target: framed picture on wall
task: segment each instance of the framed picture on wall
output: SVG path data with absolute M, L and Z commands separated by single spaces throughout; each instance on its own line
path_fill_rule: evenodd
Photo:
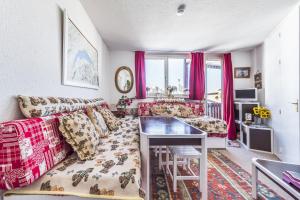
M 251 68 L 249 67 L 237 67 L 235 68 L 234 69 L 234 78 L 250 78 L 250 76 Z
M 64 10 L 64 14 L 63 31 L 63 63 L 62 84 L 72 86 L 90 88 L 95 89 L 99 89 L 99 82 L 98 59 L 98 51 L 88 40 L 70 18 L 66 10 Z
M 254 77 L 255 84 L 255 88 L 260 89 L 262 89 L 262 73 L 259 72 L 255 74 Z

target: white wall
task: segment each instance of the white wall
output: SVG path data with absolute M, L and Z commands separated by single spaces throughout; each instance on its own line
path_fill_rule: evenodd
M 111 66 L 110 83 L 111 87 L 112 85 L 110 92 L 110 101 L 112 104 L 116 104 L 117 103 L 119 98 L 124 94 L 120 93 L 116 88 L 115 83 L 115 74 L 118 68 L 122 66 L 126 66 L 130 68 L 132 71 L 134 77 L 135 75 L 135 56 L 134 52 L 130 51 L 111 51 L 110 58 L 111 56 Z M 133 98 L 136 96 L 135 87 L 135 81 L 134 79 L 134 84 L 132 90 L 127 94 L 125 94 L 127 96 L 131 98 Z
M 300 42 L 299 25 L 299 8 L 297 7 L 285 18 L 279 26 L 275 28 L 272 32 L 266 39 L 263 45 L 256 48 L 257 49 L 253 52 L 258 65 L 262 65 L 263 78 L 263 85 L 265 89 L 265 103 L 272 113 L 272 118 L 269 123 L 273 128 L 274 132 L 275 152 L 281 160 L 292 162 L 296 162 L 300 163 L 300 146 L 299 123 L 299 112 L 296 112 L 296 107 L 290 103 L 299 99 L 299 46 Z
M 261 105 L 265 105 L 265 74 L 263 66 L 264 52 L 264 47 L 261 43 L 261 45 L 259 45 L 254 49 L 251 51 L 251 55 L 253 70 L 253 85 L 254 83 L 254 74 L 258 72 L 262 73 L 262 89 L 258 89 L 258 99 L 261 104 Z
M 25 95 L 48 96 L 75 97 L 82 97 L 87 98 L 100 97 L 109 98 L 108 74 L 110 65 L 109 51 L 86 13 L 84 9 L 78 0 L 0 0 L 0 89 L 1 93 L 0 100 L 0 121 L 15 119 L 23 117 L 19 111 L 15 96 L 20 94 Z M 100 89 L 98 90 L 80 88 L 61 85 L 62 55 L 62 8 L 67 8 L 69 14 L 71 18 L 89 40 L 98 49 L 99 59 Z
M 232 56 L 233 74 L 234 72 L 234 68 L 239 67 L 251 67 L 251 73 L 250 78 L 237 78 L 239 79 L 234 78 L 234 87 L 235 89 L 239 89 L 254 88 L 254 82 L 253 73 L 254 75 L 253 64 L 251 58 L 251 51 L 234 51 L 236 52 L 232 52 Z

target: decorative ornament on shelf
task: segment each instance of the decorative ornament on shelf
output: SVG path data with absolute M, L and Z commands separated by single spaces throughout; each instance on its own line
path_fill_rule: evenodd
M 175 91 L 177 91 L 177 87 L 175 86 L 168 86 L 167 89 L 167 96 L 168 98 L 172 98 L 175 97 L 171 94 Z
M 257 125 L 261 125 L 262 124 L 262 120 L 270 119 L 271 117 L 271 111 L 265 107 L 258 106 L 253 108 L 253 112 L 255 117 L 255 122 Z
M 150 87 L 146 87 L 146 93 L 148 97 L 149 95 L 149 93 L 151 89 Z
M 249 125 L 252 124 L 252 114 L 250 113 L 245 113 L 245 121 L 246 119 L 245 124 Z

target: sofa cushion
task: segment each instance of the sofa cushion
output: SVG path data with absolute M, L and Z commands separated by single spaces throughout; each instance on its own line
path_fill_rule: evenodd
M 100 113 L 91 107 L 87 107 L 87 114 L 89 118 L 90 118 L 96 129 L 101 138 L 104 138 L 108 136 L 109 134 L 110 133 L 108 128 L 103 117 L 102 117 L 101 113 Z
M 103 100 L 102 98 L 90 99 L 73 98 L 51 97 L 42 97 L 24 96 L 20 96 L 22 95 L 18 96 L 19 105 L 20 109 L 25 117 L 29 118 L 34 117 L 39 117 L 51 115 L 56 113 L 69 112 L 70 112 L 86 108 L 88 105 L 91 106 L 97 106 L 101 105 L 106 104 Z
M 193 112 L 192 108 L 185 105 L 180 105 L 182 104 L 178 105 L 177 110 L 176 116 L 178 117 L 185 118 L 193 117 L 195 116 Z
M 227 137 L 227 126 L 225 121 L 223 120 L 218 119 L 206 116 L 202 116 L 204 117 L 191 118 L 181 119 L 184 121 L 189 124 L 206 132 L 207 132 L 209 138 L 210 137 L 219 137 L 223 138 Z
M 67 114 L 56 114 L 50 116 L 39 118 L 34 118 L 22 120 L 16 120 L 8 122 L 0 123 L 0 189 L 6 190 L 25 186 L 30 184 L 36 180 L 65 158 L 71 150 L 70 146 L 65 141 L 58 129 L 59 125 L 58 117 L 66 115 Z
M 74 195 L 84 197 L 91 197 L 99 199 L 140 199 L 145 195 L 141 189 L 141 164 L 139 146 L 139 142 L 138 119 L 123 118 L 125 119 L 121 119 L 122 124 L 118 130 L 114 131 L 106 138 L 101 140 L 101 153 L 93 160 L 82 161 L 74 154 L 58 165 L 30 186 L 17 190 L 8 191 L 6 194 L 42 194 L 65 195 Z
M 97 107 L 99 112 L 100 112 L 104 119 L 108 127 L 111 131 L 116 130 L 118 129 L 121 124 L 121 122 L 118 118 L 117 119 L 114 115 L 109 109 L 100 107 Z
M 98 151 L 97 150 L 99 146 L 100 142 L 100 137 L 97 132 L 93 124 L 86 114 L 83 113 L 83 111 L 77 111 L 64 116 L 59 118 L 60 124 L 59 129 L 66 140 L 72 147 L 77 154 L 81 160 L 89 160 L 94 158 Z
M 162 116 L 169 117 L 174 116 L 175 113 L 172 113 L 176 110 L 171 106 L 166 104 L 163 104 L 159 105 L 155 105 L 151 108 L 150 109 L 152 115 L 155 116 Z
M 153 116 L 157 116 L 176 117 L 180 117 L 182 118 L 193 117 L 194 115 L 192 108 L 189 107 L 181 104 L 169 104 L 165 103 L 163 104 L 159 104 L 155 105 L 150 109 Z
M 150 116 L 152 115 L 151 108 L 156 105 L 182 105 L 191 108 L 194 116 L 200 116 L 204 115 L 204 110 L 203 105 L 202 103 L 192 102 L 158 102 L 154 101 L 152 102 L 142 102 L 138 103 L 138 115 L 141 116 Z

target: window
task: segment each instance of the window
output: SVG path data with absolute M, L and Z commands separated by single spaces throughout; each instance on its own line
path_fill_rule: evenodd
M 191 60 L 184 56 L 178 57 L 162 56 L 157 58 L 153 57 L 146 58 L 145 63 L 146 78 L 147 96 L 166 96 L 168 87 L 173 87 L 173 95 L 178 96 L 184 96 L 188 95 L 189 85 L 190 61 Z
M 206 90 L 207 100 L 211 102 L 216 102 L 220 103 L 221 102 L 222 88 L 222 64 L 220 60 L 207 60 L 206 63 Z
M 165 92 L 165 61 L 162 59 L 146 59 L 145 63 L 146 79 L 147 94 L 153 94 L 157 93 L 160 94 L 164 94 Z

